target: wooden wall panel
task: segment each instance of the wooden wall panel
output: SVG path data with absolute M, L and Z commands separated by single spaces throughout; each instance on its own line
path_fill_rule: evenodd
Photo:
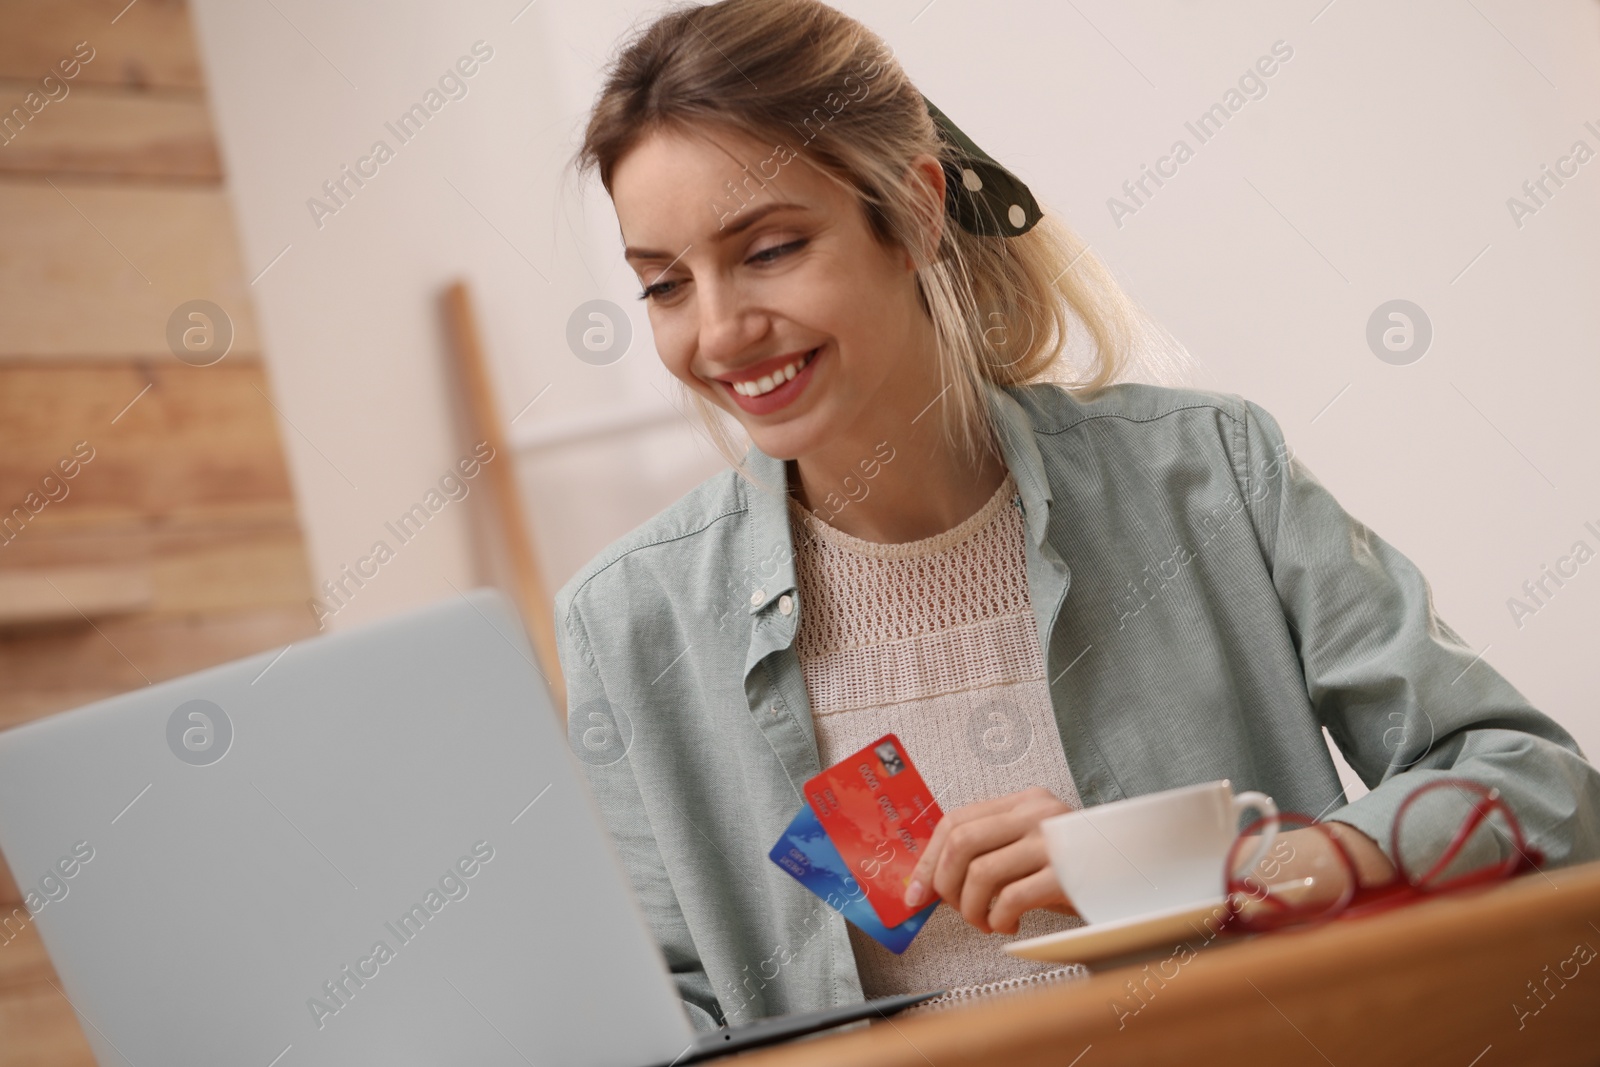
M 0 173 L 117 177 L 217 183 L 222 174 L 207 107 L 199 94 L 132 94 L 90 86 L 71 89 L 59 102 L 49 104 L 15 134 L 0 133 Z M 0 79 L 0 109 L 22 99 L 35 83 Z
M 265 396 L 271 392 L 260 362 L 234 362 L 231 355 L 213 367 L 190 367 L 169 356 L 162 361 L 105 363 L 73 359 L 57 365 L 0 363 L 0 508 L 6 508 L 73 452 L 75 442 L 87 441 L 94 458 L 81 465 L 59 507 L 48 505 L 33 521 L 42 530 L 62 522 L 72 526 L 142 517 L 193 518 L 208 513 L 236 515 L 238 505 L 271 503 L 290 508 L 290 486 L 281 453 L 276 413 Z M 3 553 L 26 544 L 21 536 Z
M 72 55 L 75 44 L 88 40 L 95 54 L 73 80 L 75 84 L 96 84 L 132 88 L 172 88 L 199 91 L 204 86 L 187 5 L 169 0 L 71 0 L 0 0 L 0 77 L 36 81 L 51 71 L 59 60 Z
M 138 613 L 149 620 L 165 615 L 261 608 L 296 607 L 309 611 L 303 592 L 309 585 L 300 530 L 292 520 L 269 525 L 241 524 L 230 526 L 215 524 L 189 531 L 213 543 L 208 548 L 176 547 L 164 552 L 147 547 L 152 538 L 136 536 L 134 548 L 106 552 L 107 538 L 96 538 L 100 548 L 96 563 L 113 555 L 143 574 L 140 591 L 148 584 L 148 602 Z M 47 550 L 32 555 L 66 556 L 64 549 L 78 549 L 77 539 L 42 537 L 35 542 Z M 67 604 L 56 606 L 70 615 Z M 171 545 L 179 538 L 164 538 Z M 124 595 L 121 600 L 134 600 L 132 595 Z M 7 698 L 0 694 L 0 709 Z
M 316 634 L 316 623 L 303 601 L 293 606 L 242 611 L 192 613 L 151 619 L 141 615 L 97 620 L 95 626 L 71 624 L 0 635 L 0 672 L 17 682 L 0 697 L 0 729 L 144 686 L 147 678 L 154 683 L 258 652 L 276 649 Z
M 43 984 L 46 978 L 55 977 L 42 941 L 25 909 L 18 915 L 10 908 L 0 908 L 0 921 L 9 920 L 11 925 L 0 928 L 0 990 L 35 984 Z
M 185 4 L 167 0 L 0 0 L 0 522 L 10 515 L 14 528 L 0 535 L 0 576 L 38 589 L 51 568 L 114 567 L 150 591 L 88 622 L 64 608 L 59 619 L 0 627 L 0 729 L 305 638 L 318 632 L 307 602 L 311 581 L 250 302 L 252 272 L 241 263 Z M 63 997 L 32 923 L 16 936 L 0 932 L 0 1067 L 93 1067 L 81 1023 Z M 207 299 L 225 308 L 236 330 L 230 355 L 210 367 L 189 367 L 167 349 L 166 322 L 179 303 Z M 60 97 L 4 125 L 4 119 L 81 40 L 96 51 Z M 43 483 L 81 440 L 94 452 L 69 481 Z M 17 882 L 0 863 L 0 920 L 21 903 Z
M 70 1006 L 50 983 L 41 981 L 0 990 L 0 1034 L 5 1034 L 5 1042 L 0 1048 L 0 1063 L 44 1067 L 96 1067 L 93 1054 Z M 59 983 L 52 971 L 50 980 Z
M 169 357 L 165 362 L 0 363 L 0 519 L 14 524 L 0 535 L 0 567 L 41 568 L 112 562 L 147 566 L 154 596 L 149 609 L 130 617 L 97 620 L 98 629 L 76 624 L 54 631 L 0 632 L 0 725 L 15 723 L 306 636 L 316 630 L 307 603 L 311 582 L 283 459 L 276 414 L 263 395 L 268 390 L 261 363 L 229 363 L 196 369 Z M 71 479 L 56 478 L 56 499 L 18 517 L 12 508 L 32 492 L 36 508 L 44 495 L 44 478 L 65 458 L 90 454 Z M 216 633 L 195 634 L 197 619 Z
M 257 328 L 225 192 L 217 187 L 123 186 L 65 178 L 47 180 L 11 177 L 0 181 L 0 323 L 0 358 L 172 356 L 166 341 L 167 320 L 179 305 L 193 299 L 209 299 L 224 309 L 235 325 L 232 357 L 258 351 Z

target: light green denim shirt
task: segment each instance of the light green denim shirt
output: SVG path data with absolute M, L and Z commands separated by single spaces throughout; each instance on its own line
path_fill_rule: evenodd
M 1565 729 L 1536 709 L 1435 614 L 1428 584 L 1412 562 L 1344 510 L 1287 447 L 1272 415 L 1237 395 L 1124 383 L 1084 401 L 1051 384 L 988 389 L 1000 443 L 1023 500 L 1028 581 L 1056 722 L 1074 780 L 1086 807 L 1215 778 L 1273 795 L 1281 809 L 1350 823 L 1391 853 L 1390 826 L 1403 796 L 1429 779 L 1456 774 L 1498 787 L 1549 866 L 1600 858 L 1600 776 Z M 730 470 L 716 475 L 599 555 L 559 591 L 556 603 L 560 655 L 568 689 L 569 734 L 633 887 L 695 1024 L 702 1028 L 859 1001 L 863 995 L 844 920 L 767 857 L 802 802 L 802 783 L 822 769 L 795 639 L 801 618 L 782 463 L 753 449 L 746 465 L 761 488 Z M 1371 792 L 1348 804 L 1321 729 L 1325 728 Z M 1455 828 L 1440 817 L 1414 839 L 1408 815 L 1406 843 L 1447 839 Z

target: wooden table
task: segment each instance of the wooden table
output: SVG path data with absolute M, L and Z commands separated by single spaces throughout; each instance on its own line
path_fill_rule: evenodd
M 992 999 L 987 1003 L 877 1022 L 868 1027 L 737 1057 L 741 1067 L 960 1067 L 970 1065 L 1085 1067 L 1223 1064 L 1257 1067 L 1282 1064 L 1489 1067 L 1600 1064 L 1600 862 L 1543 872 L 1370 916 L 1207 945 L 1191 956 L 1166 948 L 1142 963 L 1124 964 L 1053 989 Z

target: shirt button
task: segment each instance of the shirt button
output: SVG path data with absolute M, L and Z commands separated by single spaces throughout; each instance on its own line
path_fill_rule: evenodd
M 779 599 L 779 609 L 781 613 L 786 616 L 790 615 L 793 610 L 793 602 L 792 597 L 785 595 Z
M 775 705 L 770 708 L 770 712 L 772 717 L 777 717 L 779 712 L 778 707 Z
M 764 589 L 757 589 L 752 594 L 750 600 L 752 606 L 758 606 L 763 603 L 766 598 L 766 594 Z

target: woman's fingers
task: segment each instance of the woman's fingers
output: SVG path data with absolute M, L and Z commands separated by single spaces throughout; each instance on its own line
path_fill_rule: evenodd
M 933 833 L 912 873 L 905 897 L 906 906 L 917 907 L 929 899 L 935 883 L 934 875 L 949 836 L 959 827 L 1007 811 L 1015 804 L 1017 795 L 1012 794 L 964 806 L 944 814 L 936 826 Z
M 987 925 L 992 932 L 1016 933 L 1022 914 L 1035 908 L 1048 907 L 1059 912 L 1067 902 L 1052 869 L 1047 864 L 1043 869 L 1009 884 L 999 894 L 987 916 Z M 1066 914 L 1076 914 L 1075 910 L 1068 908 Z
M 1032 875 L 1039 870 L 1039 856 L 1025 837 L 1006 846 L 986 852 L 972 860 L 967 866 L 958 902 L 950 897 L 945 899 L 957 905 L 962 918 L 983 932 L 991 932 L 990 925 L 991 906 L 997 896 L 1008 886 Z
M 980 856 L 1001 849 L 1022 837 L 1028 828 L 1012 812 L 1007 811 L 963 822 L 953 827 L 947 835 L 936 858 L 930 887 L 948 903 L 959 908 L 963 900 L 963 888 L 967 879 L 969 865 Z
M 913 870 L 904 899 L 907 905 L 915 907 L 926 902 L 939 883 L 936 874 L 940 867 L 949 837 L 968 824 L 1021 811 L 1033 812 L 1041 810 L 1049 814 L 1071 809 L 1043 787 L 1035 786 L 1018 792 L 967 805 L 946 813 L 937 825 L 918 863 Z M 1008 843 L 1020 834 L 999 843 Z

